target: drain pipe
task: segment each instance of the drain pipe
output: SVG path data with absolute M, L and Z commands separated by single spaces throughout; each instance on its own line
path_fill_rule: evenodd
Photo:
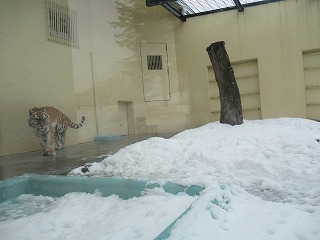
M 96 134 L 98 137 L 99 133 L 98 125 L 97 110 L 96 100 L 95 83 L 94 79 L 93 62 L 93 55 L 91 51 L 90 53 L 91 68 L 92 80 L 93 92 L 94 108 L 95 116 L 96 130 Z

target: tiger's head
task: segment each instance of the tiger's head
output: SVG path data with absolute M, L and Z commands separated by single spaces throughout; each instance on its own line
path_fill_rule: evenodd
M 46 109 L 42 109 L 36 107 L 30 110 L 29 111 L 29 126 L 33 128 L 42 129 L 46 128 L 50 123 L 50 119 L 48 114 L 46 111 Z

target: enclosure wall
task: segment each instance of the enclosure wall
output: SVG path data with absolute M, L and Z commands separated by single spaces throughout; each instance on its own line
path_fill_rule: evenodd
M 48 41 L 48 18 L 44 0 L 0 0 L 0 76 L 1 80 L 0 93 L 0 155 L 26 152 L 40 149 L 39 143 L 28 124 L 28 110 L 36 106 L 54 106 L 66 113 L 73 121 L 78 122 L 83 114 L 88 119 L 81 130 L 68 129 L 66 141 L 67 145 L 93 141 L 95 136 L 114 134 L 120 135 L 150 133 L 178 132 L 191 127 L 198 127 L 213 120 L 210 105 L 210 63 L 206 48 L 213 42 L 224 41 L 231 62 L 239 67 L 249 61 L 255 68 L 255 98 L 259 97 L 258 110 L 251 116 L 258 116 L 262 118 L 281 117 L 311 117 L 318 111 L 313 106 L 320 106 L 320 100 L 314 92 L 315 86 L 314 79 L 320 79 L 320 71 L 316 70 L 320 63 L 320 2 L 312 0 L 289 0 L 245 8 L 244 13 L 234 10 L 190 18 L 185 22 L 181 22 L 161 6 L 145 7 L 145 1 L 71 0 L 53 0 L 57 3 L 77 12 L 77 28 L 80 46 L 74 48 Z M 144 66 L 146 59 L 162 59 L 164 68 L 155 69 L 151 66 Z M 167 71 L 168 80 L 163 80 L 160 75 L 155 74 L 156 70 Z M 158 48 L 165 52 L 160 58 Z
M 235 10 L 191 18 L 184 23 L 176 20 L 174 24 L 177 54 L 178 74 L 180 81 L 187 81 L 190 95 L 190 105 L 191 127 L 197 127 L 210 121 L 210 115 L 208 89 L 208 66 L 212 65 L 205 49 L 212 43 L 218 41 L 224 41 L 231 63 L 255 60 L 258 64 L 258 70 L 262 118 L 289 117 L 306 117 L 306 103 L 303 56 L 303 52 L 320 52 L 320 2 L 312 0 L 287 0 L 274 3 L 245 8 L 244 12 L 239 12 Z M 320 58 L 318 58 L 318 63 L 320 67 Z
M 1 90 L 0 129 L 0 156 L 36 150 L 40 150 L 40 145 L 32 130 L 28 125 L 28 110 L 36 106 L 53 106 L 60 109 L 74 122 L 78 122 L 82 116 L 86 116 L 86 122 L 80 130 L 67 129 L 66 145 L 93 141 L 96 135 L 122 135 L 133 134 L 179 132 L 189 127 L 189 117 L 188 94 L 178 81 L 177 74 L 175 44 L 172 15 L 163 8 L 147 8 L 144 1 L 74 0 L 51 0 L 75 12 L 79 47 L 72 47 L 48 41 L 48 17 L 45 0 L 0 0 L 0 48 L 1 52 L 0 65 Z M 158 76 L 145 83 L 142 74 L 142 60 L 140 47 L 144 44 L 151 44 L 165 46 L 165 55 L 161 58 L 167 68 L 162 70 L 167 73 L 168 81 L 165 99 L 146 99 L 145 87 L 154 84 Z M 162 88 L 154 88 L 155 91 L 162 91 Z
M 0 120 L 1 124 L 0 133 L 0 155 L 4 155 L 36 150 L 40 149 L 40 145 L 34 134 L 32 129 L 28 126 L 28 110 L 34 107 L 49 106 L 55 106 L 65 113 L 74 121 L 78 121 L 76 113 L 76 105 L 74 93 L 74 83 L 72 65 L 72 56 L 70 47 L 47 41 L 48 27 L 45 2 L 37 0 L 0 0 L 0 79 L 1 83 L 0 90 Z M 78 132 L 72 130 L 67 133 L 67 144 L 74 144 L 78 142 Z M 67 1 L 60 0 L 59 4 L 67 6 Z

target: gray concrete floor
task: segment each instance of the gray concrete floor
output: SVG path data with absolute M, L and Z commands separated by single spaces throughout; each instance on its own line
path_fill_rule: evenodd
M 74 168 L 84 165 L 86 163 L 103 160 L 107 154 L 113 154 L 120 150 L 120 149 L 137 142 L 153 137 L 158 137 L 169 138 L 176 133 L 171 134 L 152 134 L 134 135 L 122 136 L 120 140 L 101 142 L 93 142 L 67 146 L 63 149 L 56 152 L 56 156 L 42 156 L 42 151 L 37 151 L 0 157 L 0 180 L 22 175 L 26 173 L 31 173 L 55 175 L 64 175 Z

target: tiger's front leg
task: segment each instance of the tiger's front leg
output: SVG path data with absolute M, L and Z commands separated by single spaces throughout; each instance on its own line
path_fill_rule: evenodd
M 46 150 L 43 155 L 46 156 L 55 156 L 56 154 L 54 146 L 54 129 L 51 125 L 50 128 L 47 134 Z

